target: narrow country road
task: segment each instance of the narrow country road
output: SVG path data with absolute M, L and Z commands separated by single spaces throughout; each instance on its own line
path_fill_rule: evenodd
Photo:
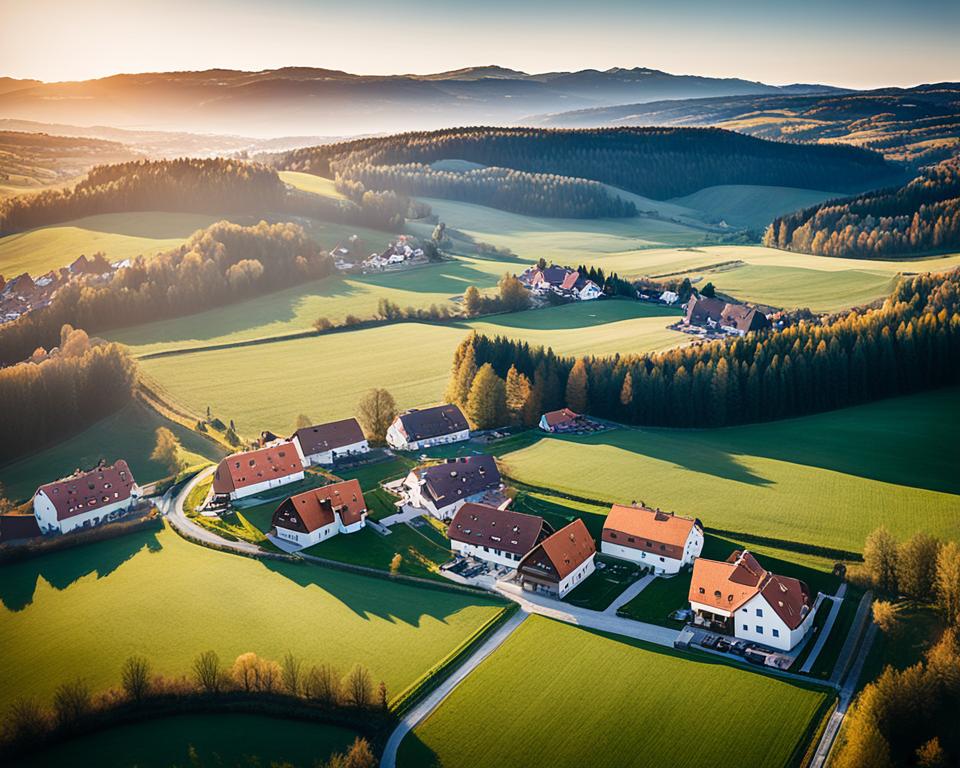
M 810 672 L 829 636 L 842 604 L 846 591 L 846 583 L 844 582 L 832 598 L 831 609 L 826 621 L 818 636 L 812 649 L 800 671 L 805 674 Z
M 404 737 L 417 725 L 429 716 L 450 693 L 481 663 L 497 649 L 523 622 L 529 614 L 522 610 L 517 612 L 500 627 L 452 674 L 447 678 L 430 694 L 408 712 L 390 736 L 384 749 L 380 763 L 381 768 L 395 768 L 398 749 Z

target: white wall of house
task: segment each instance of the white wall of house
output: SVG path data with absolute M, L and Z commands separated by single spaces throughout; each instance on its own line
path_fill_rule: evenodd
M 682 559 L 673 558 L 631 547 L 606 541 L 601 541 L 601 552 L 606 555 L 638 563 L 643 566 L 652 567 L 656 575 L 670 575 L 678 573 L 683 566 L 691 564 L 701 554 L 704 542 L 703 532 L 694 525 L 685 543 Z
M 761 594 L 757 594 L 734 613 L 735 628 L 734 633 L 736 638 L 787 651 L 795 647 L 807 633 L 812 625 L 815 610 L 811 610 L 797 629 L 791 630 Z
M 335 513 L 335 516 L 339 532 L 343 534 L 349 534 L 354 533 L 364 528 L 367 515 L 367 512 L 363 512 L 360 520 L 350 525 L 344 525 L 340 515 Z
M 602 294 L 602 290 L 596 284 L 592 282 L 582 288 L 577 295 L 580 300 L 591 300 L 599 298 Z
M 348 456 L 363 454 L 369 452 L 369 445 L 367 440 L 363 440 L 352 444 L 321 452 L 308 455 L 304 453 L 298 438 L 294 438 L 294 442 L 306 466 L 317 465 L 323 465 L 328 466 L 333 464 L 337 458 Z
M 302 547 L 308 547 L 335 536 L 339 533 L 339 527 L 336 520 L 333 522 L 308 533 L 305 533 L 277 526 L 276 531 L 279 538 L 292 542 Z
M 61 521 L 57 519 L 57 511 L 52 501 L 44 491 L 40 491 L 35 495 L 33 503 L 34 513 L 40 530 L 44 533 L 66 533 L 80 528 L 95 526 L 130 510 L 136 503 L 140 495 L 140 488 L 134 484 L 130 496 L 85 512 L 68 517 Z
M 387 443 L 392 447 L 399 450 L 421 450 L 435 446 L 459 442 L 469 439 L 470 435 L 469 429 L 417 441 L 408 442 L 407 437 L 400 427 L 398 419 L 388 430 L 386 436 Z
M 499 565 L 514 569 L 518 566 L 522 556 L 492 548 L 455 540 L 451 540 L 451 547 L 454 552 L 466 557 L 472 557 Z
M 229 497 L 232 500 L 253 496 L 278 487 L 304 479 L 304 471 L 299 472 L 281 477 L 276 478 L 272 478 L 262 482 L 240 488 L 230 492 Z
M 581 583 L 595 571 L 595 555 L 592 555 L 560 582 L 558 586 L 558 597 L 561 598 Z

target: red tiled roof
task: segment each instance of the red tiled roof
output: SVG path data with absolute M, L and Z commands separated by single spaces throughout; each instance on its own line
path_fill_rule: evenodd
M 85 472 L 80 472 L 69 477 L 40 486 L 36 494 L 42 493 L 53 503 L 57 513 L 57 520 L 62 520 L 128 499 L 135 484 L 133 476 L 126 462 L 122 459 L 109 466 L 100 466 Z
M 674 559 L 682 559 L 684 548 L 691 531 L 698 522 L 693 519 L 674 515 L 644 507 L 613 505 L 605 521 L 602 533 L 602 540 L 613 542 L 619 545 L 670 557 Z
M 576 420 L 581 416 L 568 408 L 563 408 L 558 410 L 545 413 L 544 416 L 548 426 L 552 427 Z
M 519 566 L 520 571 L 530 567 L 555 573 L 558 583 L 597 552 L 595 544 L 582 520 L 578 518 L 546 539 L 524 557 Z
M 273 515 L 272 525 L 308 533 L 335 522 L 335 512 L 339 513 L 344 526 L 348 526 L 360 521 L 366 508 L 359 482 L 355 479 L 313 489 L 293 496 L 282 502 Z
M 296 448 L 292 442 L 282 442 L 265 448 L 233 454 L 220 461 L 214 476 L 213 489 L 215 494 L 228 494 L 233 491 L 273 479 L 281 478 L 303 471 L 303 466 Z

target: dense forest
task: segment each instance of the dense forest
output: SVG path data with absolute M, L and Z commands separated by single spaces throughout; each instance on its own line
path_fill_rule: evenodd
M 38 350 L 33 360 L 0 369 L 0 457 L 0 461 L 22 456 L 55 440 L 73 434 L 118 409 L 130 400 L 135 380 L 134 364 L 118 344 L 92 344 L 84 331 L 65 326 L 59 332 L 58 347 L 51 354 Z
M 843 145 L 802 145 L 766 141 L 727 131 L 707 128 L 634 128 L 567 130 L 523 128 L 472 128 L 403 134 L 358 140 L 296 150 L 277 156 L 276 167 L 308 172 L 329 178 L 355 179 L 365 174 L 384 183 L 392 180 L 384 167 L 399 166 L 417 167 L 442 160 L 456 159 L 534 174 L 550 174 L 598 181 L 658 200 L 689 194 L 705 187 L 723 184 L 764 184 L 835 190 L 852 190 L 891 176 L 891 169 L 879 154 Z M 468 184 L 466 171 L 455 184 L 462 190 Z M 483 175 L 477 175 L 472 184 L 479 188 Z M 403 174 L 395 183 L 409 183 Z
M 957 248 L 960 244 L 960 159 L 954 158 L 922 170 L 918 176 L 902 187 L 869 192 L 850 199 L 831 201 L 780 217 L 767 228 L 763 242 L 771 247 L 820 255 L 859 258 L 879 258 L 918 254 L 925 252 Z
M 558 357 L 550 350 L 506 338 L 472 335 L 455 353 L 450 391 L 466 399 L 472 394 L 473 378 L 488 363 L 502 384 L 519 375 L 526 379 L 529 391 L 526 403 L 517 405 L 514 411 L 537 413 L 565 406 L 622 423 L 668 427 L 721 426 L 791 417 L 955 383 L 960 377 L 960 270 L 943 275 L 924 275 L 902 280 L 883 306 L 819 320 L 803 320 L 778 332 L 756 333 L 741 338 L 703 343 L 651 355 L 577 359 Z
M 84 278 L 72 281 L 58 291 L 49 306 L 29 313 L 12 322 L 0 326 L 0 365 L 8 365 L 24 359 L 36 348 L 54 345 L 62 325 L 69 323 L 95 333 L 129 325 L 199 312 L 210 307 L 233 302 L 332 274 L 332 260 L 304 232 L 300 226 L 290 223 L 269 224 L 265 222 L 250 227 L 221 221 L 196 233 L 182 246 L 147 258 L 140 256 L 106 283 Z
M 284 186 L 274 171 L 262 165 L 220 158 L 129 162 L 95 167 L 71 189 L 53 189 L 0 201 L 0 235 L 96 214 L 134 211 L 157 210 L 214 213 L 263 212 L 279 209 L 284 199 Z

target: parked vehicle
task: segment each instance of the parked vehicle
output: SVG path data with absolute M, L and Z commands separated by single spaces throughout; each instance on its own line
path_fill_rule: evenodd
M 700 645 L 705 648 L 711 649 L 715 648 L 719 638 L 712 635 L 706 635 L 700 640 Z
M 731 644 L 726 640 L 722 639 L 718 639 L 715 648 L 719 651 L 724 652 L 728 652 L 731 648 Z
M 746 649 L 747 651 L 748 643 L 742 640 L 737 640 L 731 645 L 730 650 L 731 653 L 741 656 L 744 656 Z

